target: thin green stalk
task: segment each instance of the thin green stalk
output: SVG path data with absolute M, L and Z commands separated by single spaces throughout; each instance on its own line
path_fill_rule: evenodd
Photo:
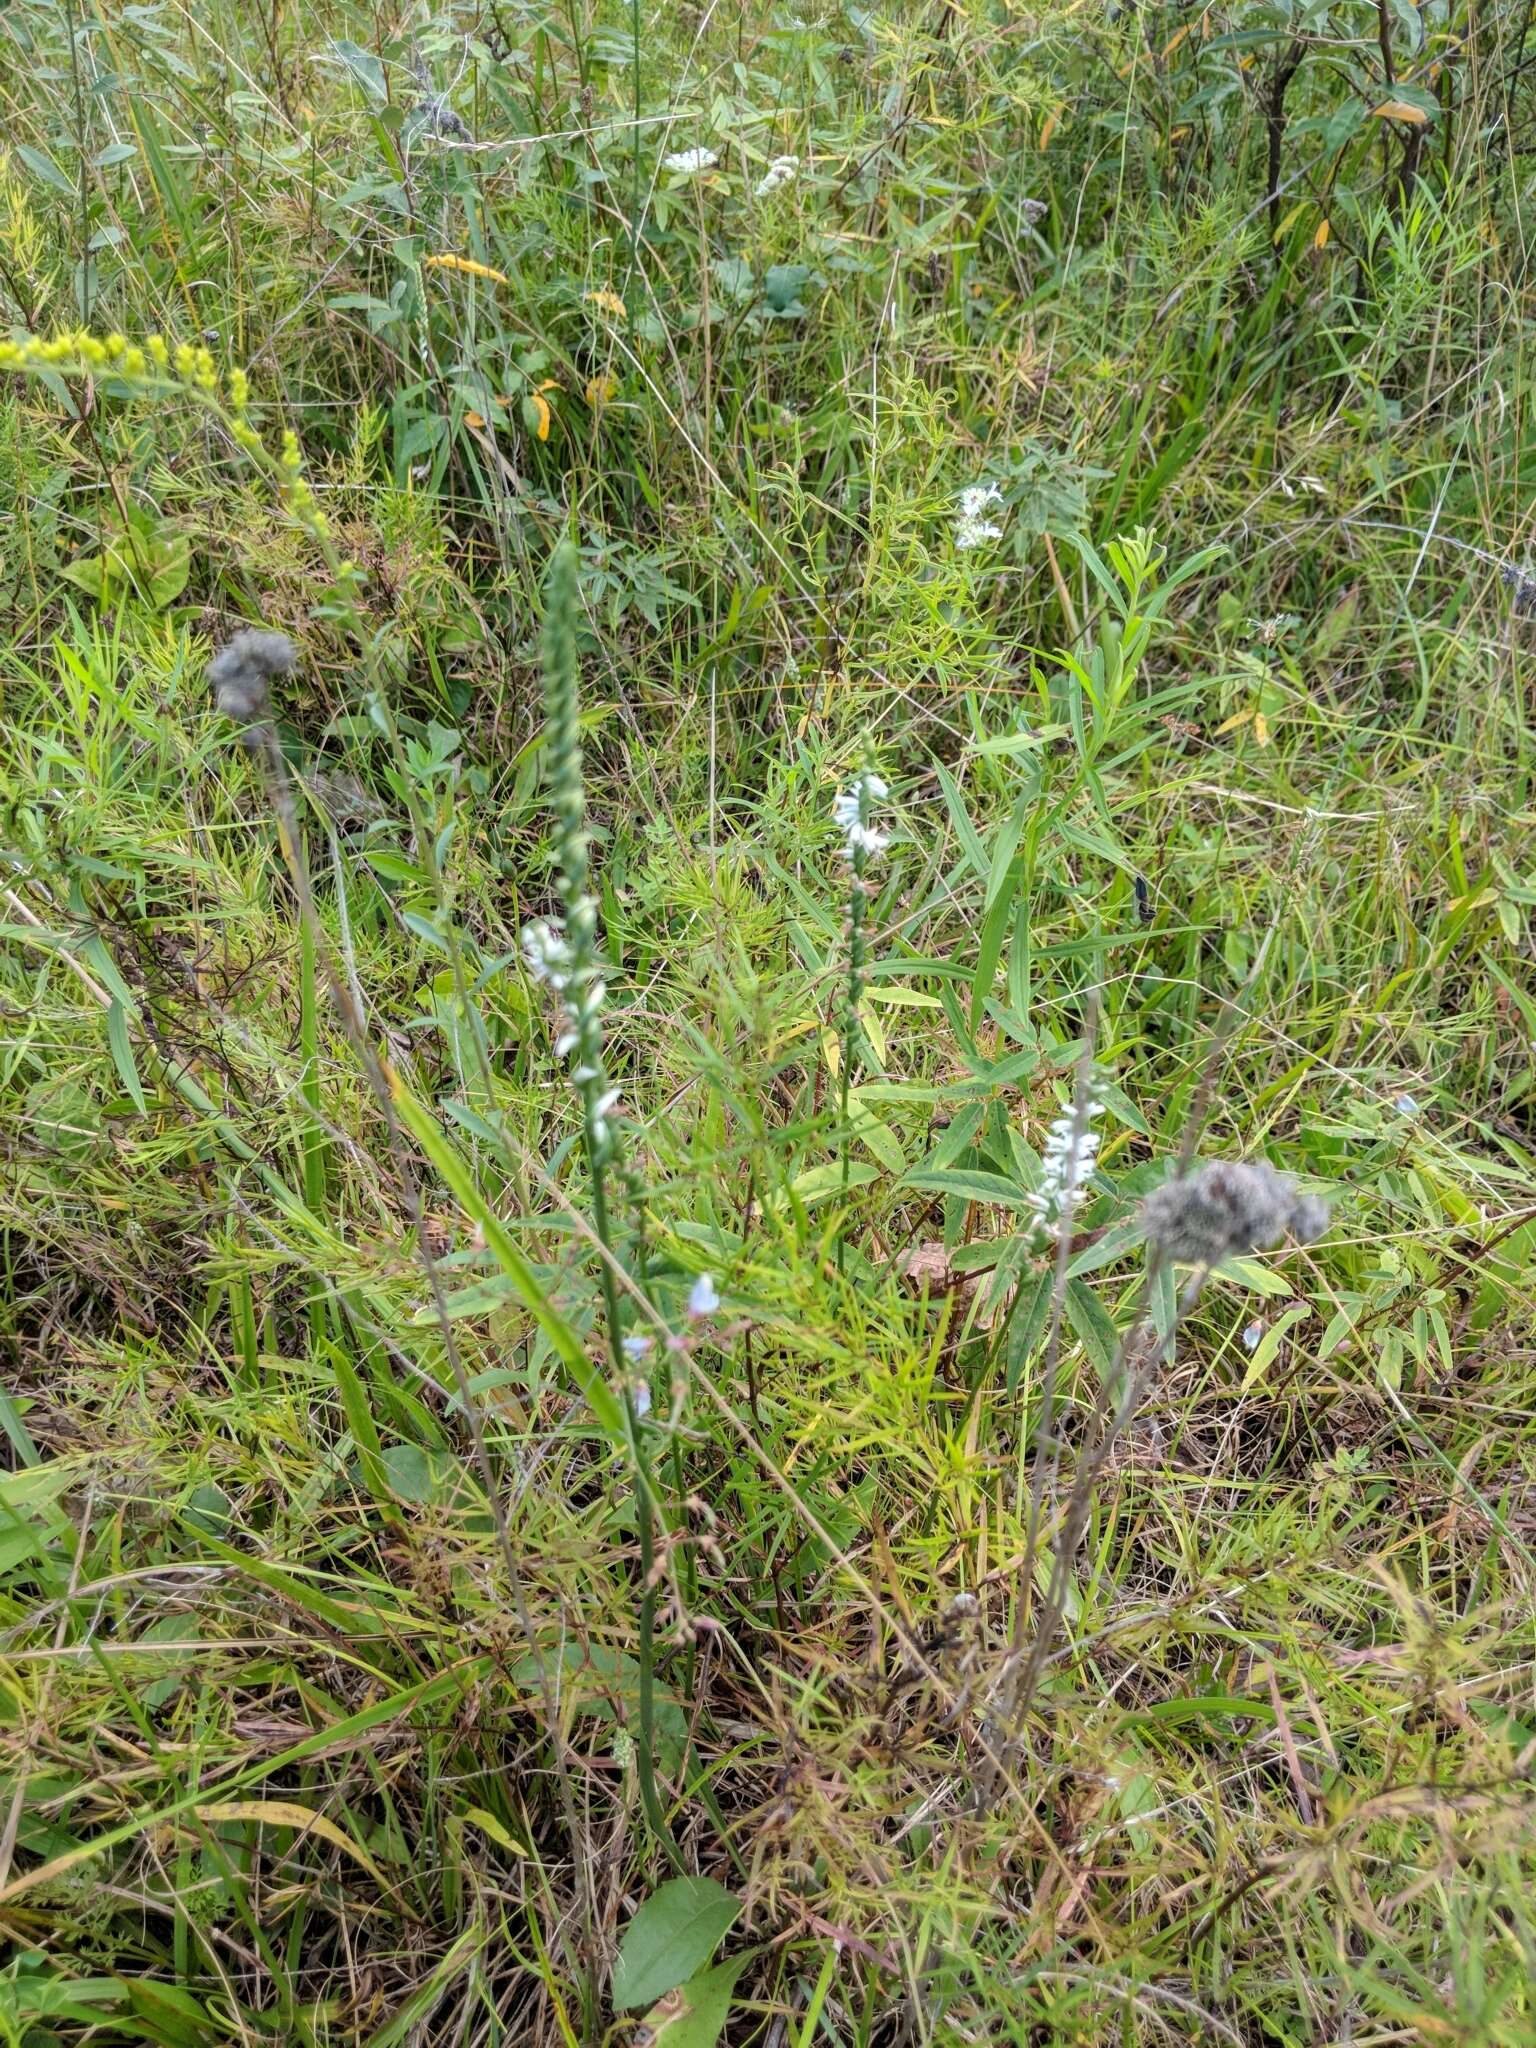
M 654 1633 L 656 1602 L 656 1502 L 624 1339 L 617 1273 L 618 1253 L 611 1222 L 608 1177 L 623 1170 L 622 1149 L 614 1114 L 617 1092 L 610 1087 L 604 1052 L 605 967 L 598 946 L 598 906 L 590 887 L 590 860 L 579 722 L 576 628 L 578 595 L 576 548 L 567 540 L 556 549 L 547 580 L 542 654 L 547 728 L 546 758 L 558 847 L 561 918 L 531 924 L 522 936 L 529 969 L 560 995 L 565 1022 L 557 1048 L 573 1060 L 572 1080 L 580 1105 L 589 1178 L 592 1228 L 601 1250 L 599 1265 L 608 1350 L 616 1381 L 623 1389 L 635 1493 L 641 1581 L 637 1617 L 639 1740 L 636 1746 L 637 1777 L 648 1824 L 659 1845 L 678 1868 L 682 1864 L 665 1819 L 655 1778 Z
M 860 1030 L 860 1014 L 866 978 L 868 904 L 866 882 L 869 861 L 883 850 L 886 838 L 870 822 L 874 806 L 889 793 L 886 784 L 868 765 L 860 771 L 850 788 L 836 798 L 833 817 L 845 835 L 844 852 L 850 867 L 848 910 L 848 952 L 840 1082 L 841 1194 L 846 1201 L 851 1171 L 850 1109 L 852 1074 Z M 838 1271 L 843 1270 L 844 1244 L 840 1236 L 837 1255 Z

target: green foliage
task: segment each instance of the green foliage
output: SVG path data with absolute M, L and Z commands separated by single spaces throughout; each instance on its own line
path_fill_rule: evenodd
M 216 0 L 211 13 L 20 0 L 0 9 L 0 340 L 84 325 L 99 353 L 0 370 L 0 1922 L 0 2038 L 17 2044 L 422 2041 L 736 2043 L 1536 2041 L 1530 1617 L 1536 1492 L 1536 1026 L 1532 775 L 1529 570 L 1528 10 L 1459 0 L 649 9 L 614 0 L 399 16 Z M 1227 1261 L 1185 1303 L 1148 1263 L 1137 1210 L 1185 1147 L 1268 1159 L 1334 1199 L 1326 1238 Z M 1168 1353 L 1097 1471 L 1050 1648 L 1013 1746 L 1006 1705 L 1052 1577 L 1029 1497 L 1055 1536 L 1141 1312 Z M 205 681 L 212 644 L 253 621 L 300 643 L 268 753 L 238 746 Z M 1032 1218 L 1091 1034 L 1100 1139 L 1059 1275 Z M 561 915 L 583 951 L 584 1041 L 558 1057 L 572 993 L 528 973 L 524 928 Z M 831 804 L 876 762 L 881 851 L 853 872 Z M 213 384 L 124 367 L 156 335 L 210 352 Z

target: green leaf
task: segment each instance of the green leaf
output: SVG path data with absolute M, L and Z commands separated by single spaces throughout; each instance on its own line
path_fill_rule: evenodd
M 100 1122 L 90 1096 L 74 1084 L 46 1079 L 33 1085 L 26 1095 L 26 1120 L 36 1143 L 77 1165 L 94 1153 L 100 1136 Z
M 1006 1392 L 1010 1397 L 1017 1393 L 1025 1365 L 1033 1354 L 1045 1330 L 1049 1313 L 1054 1274 L 1046 1269 L 1034 1279 L 1021 1282 L 1018 1298 L 1014 1306 L 1008 1334 L 1006 1352 Z
M 681 1877 L 666 1882 L 641 1905 L 625 1929 L 613 1975 L 612 1996 L 615 2007 L 621 2010 L 650 2005 L 694 1976 L 708 1960 L 741 1911 L 741 1901 L 714 1880 L 706 1877 Z
M 16 144 L 16 153 L 34 174 L 54 189 L 71 197 L 75 196 L 75 185 L 53 160 L 41 150 L 25 144 Z
M 108 1041 L 113 1060 L 123 1084 L 137 1111 L 142 1116 L 147 1114 L 147 1103 L 128 1034 L 126 1014 L 120 999 L 114 998 L 109 1005 L 107 1015 Z
M 646 2014 L 650 2048 L 715 2048 L 727 2018 L 735 1985 L 751 1957 L 751 1950 L 692 1978 L 666 1995 Z
M 1109 1387 L 1116 1376 L 1120 1334 L 1115 1324 L 1091 1289 L 1082 1280 L 1071 1280 L 1067 1287 L 1064 1305 L 1066 1317 L 1098 1372 L 1103 1386 Z
M 922 1191 L 955 1196 L 966 1200 L 1003 1205 L 1016 1210 L 1029 1208 L 1028 1196 L 1018 1184 L 999 1175 L 978 1169 L 952 1168 L 938 1171 L 920 1171 L 909 1176 L 906 1185 Z
M 990 860 L 967 810 L 962 794 L 949 771 L 940 763 L 935 763 L 935 771 L 945 798 L 946 806 L 967 859 L 978 877 L 986 883 L 990 875 Z
M 808 266 L 797 264 L 777 264 L 769 267 L 763 278 L 763 295 L 771 311 L 784 317 L 798 317 L 807 311 L 802 299 L 803 288 L 812 276 Z
M 739 256 L 730 256 L 714 260 L 711 269 L 717 288 L 723 296 L 737 303 L 749 300 L 755 292 L 755 279 L 750 265 Z
M 463 1502 L 468 1496 L 463 1467 L 452 1453 L 442 1450 L 431 1450 L 415 1444 L 394 1444 L 381 1451 L 380 1461 L 390 1487 L 400 1500 L 417 1505 L 440 1505 L 450 1502 Z
M 1312 1312 L 1308 1304 L 1299 1304 L 1287 1310 L 1263 1335 L 1257 1347 L 1240 1387 L 1240 1393 L 1245 1395 L 1262 1382 L 1275 1358 L 1287 1331 Z
M 339 38 L 332 41 L 332 52 L 344 64 L 371 99 L 380 104 L 387 101 L 388 94 L 382 66 L 378 58 L 348 38 Z
M 104 554 L 78 558 L 60 568 L 59 573 L 98 602 L 106 602 L 111 592 L 118 565 L 110 554 Z
M 599 1370 L 593 1364 L 579 1338 L 548 1299 L 531 1266 L 515 1244 L 497 1212 L 479 1188 L 462 1158 L 447 1140 L 430 1111 L 415 1099 L 394 1071 L 388 1075 L 396 1112 L 466 1213 L 479 1225 L 485 1244 L 527 1310 L 532 1314 L 588 1403 L 598 1424 L 619 1444 L 628 1446 L 630 1439 L 625 1412 Z
M 867 1163 L 831 1161 L 812 1168 L 799 1175 L 792 1184 L 792 1192 L 804 1207 L 852 1189 L 866 1185 L 878 1177 L 877 1169 Z
M 153 550 L 149 569 L 143 576 L 144 595 L 155 609 L 163 609 L 181 595 L 189 581 L 191 561 L 190 541 L 186 535 L 172 535 L 159 540 Z

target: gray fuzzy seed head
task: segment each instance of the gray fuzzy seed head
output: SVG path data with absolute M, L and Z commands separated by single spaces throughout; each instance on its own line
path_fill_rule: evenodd
M 297 651 L 291 638 L 282 632 L 245 628 L 237 633 L 215 654 L 208 671 L 219 711 L 239 725 L 248 726 L 267 720 L 271 711 L 271 682 L 292 672 L 297 663 Z
M 1294 1179 L 1264 1162 L 1217 1161 L 1202 1166 L 1152 1192 L 1144 1201 L 1142 1215 L 1147 1238 L 1166 1261 L 1212 1267 L 1222 1259 L 1272 1246 L 1288 1233 L 1305 1242 L 1320 1236 L 1328 1225 L 1328 1205 L 1320 1197 L 1299 1195 Z
M 1322 1237 L 1328 1230 L 1331 1219 L 1330 1207 L 1326 1198 L 1316 1195 L 1303 1195 L 1296 1200 L 1287 1221 L 1287 1233 L 1299 1243 L 1311 1243 Z

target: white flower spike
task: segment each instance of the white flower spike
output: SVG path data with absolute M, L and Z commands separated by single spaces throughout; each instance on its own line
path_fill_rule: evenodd
M 795 180 L 798 175 L 800 160 L 796 155 L 783 155 L 773 159 L 764 175 L 755 187 L 755 196 L 759 199 L 765 199 Z
M 967 486 L 961 493 L 954 537 L 957 550 L 970 551 L 1002 538 L 1002 527 L 986 516 L 990 509 L 1003 503 L 1002 491 L 996 483 Z
M 663 159 L 663 169 L 682 177 L 695 177 L 713 169 L 718 163 L 718 153 L 704 147 L 696 147 L 670 154 Z
M 1085 1187 L 1094 1170 L 1100 1135 L 1091 1125 L 1103 1113 L 1103 1104 L 1091 1094 L 1084 1103 L 1080 1122 L 1076 1110 L 1067 1110 L 1053 1121 L 1042 1150 L 1042 1171 L 1040 1185 L 1026 1197 L 1038 1228 L 1045 1238 L 1055 1241 L 1079 1204 Z

